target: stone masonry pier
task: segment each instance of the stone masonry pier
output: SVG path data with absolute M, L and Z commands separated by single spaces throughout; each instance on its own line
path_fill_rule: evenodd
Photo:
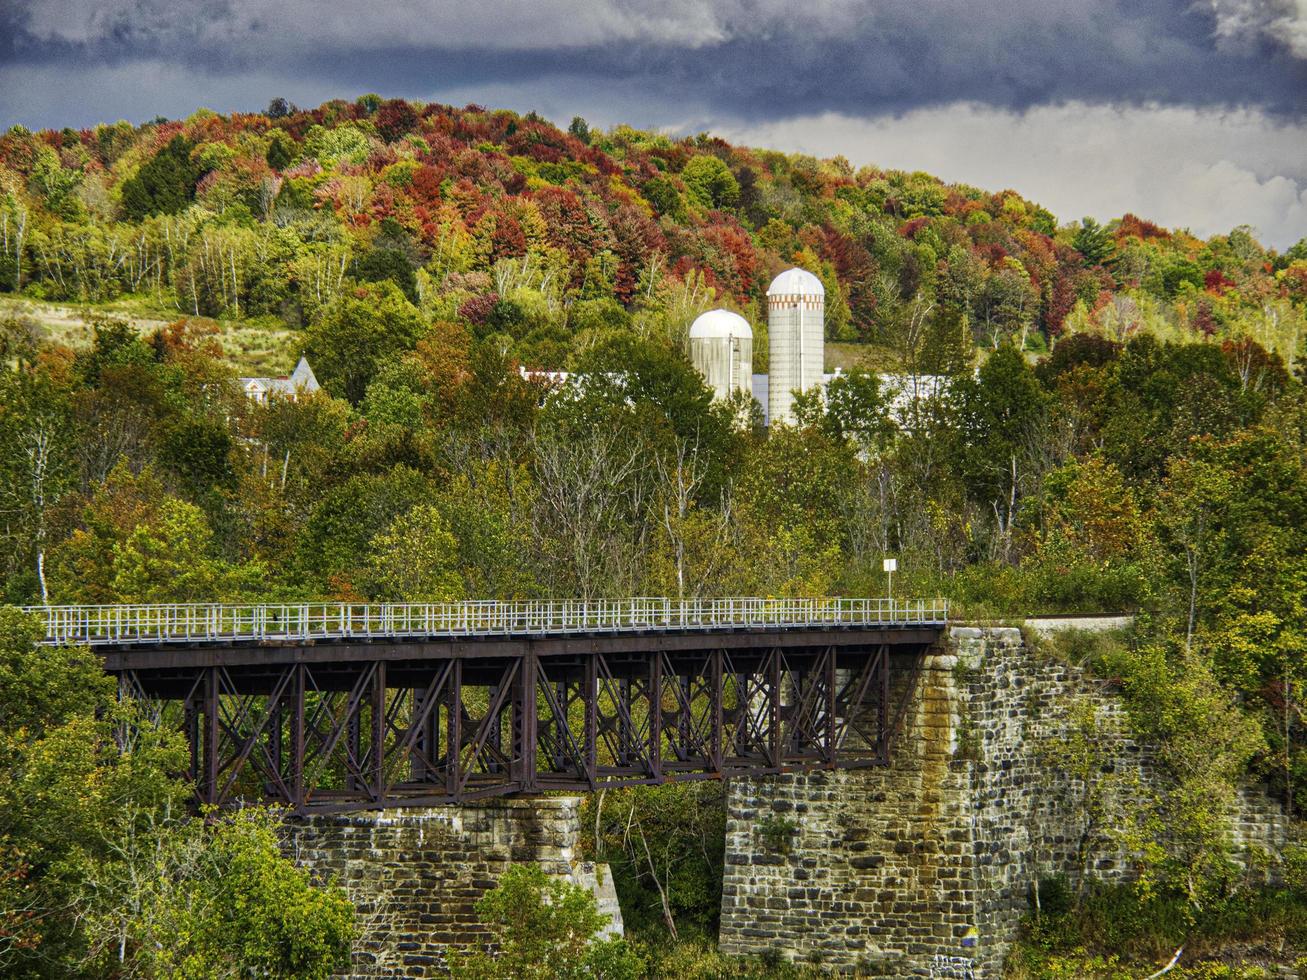
M 349 976 L 356 978 L 433 977 L 446 975 L 447 954 L 477 945 L 486 935 L 477 922 L 474 905 L 512 863 L 532 863 L 594 891 L 601 911 L 613 917 L 610 929 L 621 932 L 621 919 L 607 867 L 577 861 L 580 799 L 574 796 L 516 800 L 492 800 L 481 804 L 315 816 L 290 822 L 286 846 L 292 857 L 317 875 L 343 885 L 358 910 L 361 931 Z
M 1073 711 L 1091 705 L 1098 734 L 1120 786 L 1144 786 L 1158 778 L 1148 749 L 1127 735 L 1121 699 L 1079 670 L 1027 651 L 1019 629 L 954 627 L 943 647 L 927 655 L 912 683 L 917 689 L 887 769 L 783 775 L 733 780 L 729 789 L 721 948 L 729 953 L 768 953 L 838 971 L 897 977 L 998 978 L 1036 881 L 1059 873 L 1077 876 L 1077 849 L 1086 828 L 1083 787 L 1052 765 L 1049 752 L 1073 727 Z M 1288 831 L 1283 812 L 1259 786 L 1244 789 L 1231 825 L 1234 844 L 1248 854 L 1277 851 Z M 1131 874 L 1127 857 L 1098 847 L 1088 872 L 1108 880 Z

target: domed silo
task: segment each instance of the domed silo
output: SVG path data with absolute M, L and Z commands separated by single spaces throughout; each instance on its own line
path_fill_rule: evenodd
M 793 391 L 805 391 L 821 386 L 824 364 L 824 289 L 817 276 L 798 268 L 790 268 L 776 277 L 767 291 L 770 356 L 768 391 L 768 421 L 770 425 L 793 422 Z
M 689 331 L 691 361 L 713 391 L 715 399 L 726 400 L 736 391 L 751 393 L 753 333 L 749 323 L 739 315 L 722 308 L 702 313 L 692 324 Z

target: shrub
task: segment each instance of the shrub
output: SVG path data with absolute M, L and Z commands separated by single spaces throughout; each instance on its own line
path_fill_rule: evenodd
M 592 893 L 570 882 L 549 876 L 537 865 L 514 865 L 505 872 L 497 887 L 482 897 L 476 905 L 479 920 L 490 929 L 491 943 L 458 958 L 451 965 L 454 977 L 475 980 L 623 980 L 639 976 L 643 964 L 625 940 L 597 938 L 609 919 L 599 913 Z

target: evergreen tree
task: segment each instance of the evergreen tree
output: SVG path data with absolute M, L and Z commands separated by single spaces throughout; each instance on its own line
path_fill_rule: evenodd
M 181 135 L 175 137 L 133 176 L 122 184 L 122 203 L 128 218 L 138 220 L 153 214 L 174 214 L 182 210 L 194 200 L 196 185 L 200 176 L 199 168 L 191 160 L 193 145 Z
M 1090 266 L 1108 264 L 1115 252 L 1115 240 L 1111 231 L 1107 227 L 1100 225 L 1094 218 L 1084 217 L 1072 240 L 1072 245 L 1085 259 Z

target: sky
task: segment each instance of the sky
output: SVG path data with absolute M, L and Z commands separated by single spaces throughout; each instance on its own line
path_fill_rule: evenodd
M 710 131 L 736 142 L 848 159 L 854 164 L 925 171 L 992 190 L 1015 189 L 1067 221 L 1090 215 L 1103 221 L 1129 212 L 1206 237 L 1249 223 L 1264 243 L 1282 249 L 1307 235 L 1307 0 L 475 0 L 386 0 L 0 0 L 0 128 L 81 126 L 124 118 L 184 117 L 201 106 L 221 111 L 262 109 L 276 95 L 306 107 L 367 92 L 447 103 L 535 110 L 564 126 L 576 114 L 603 128 L 620 123 L 684 134 Z

